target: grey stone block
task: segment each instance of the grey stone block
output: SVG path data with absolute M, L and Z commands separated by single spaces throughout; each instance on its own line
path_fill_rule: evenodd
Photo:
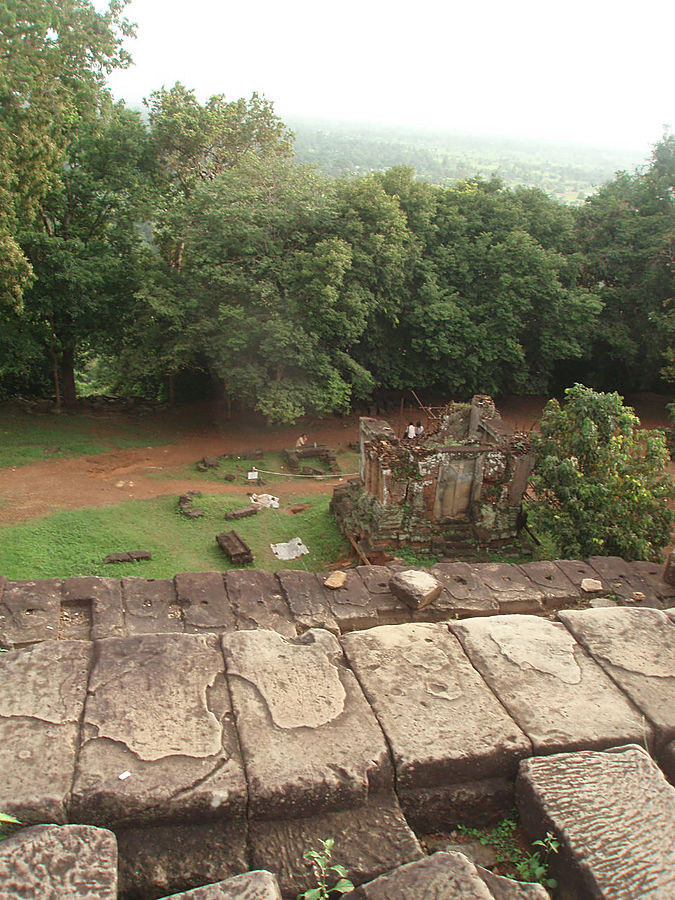
M 563 750 L 604 747 L 651 738 L 651 729 L 644 725 L 643 718 L 601 668 L 561 625 L 535 616 L 520 615 L 467 620 L 452 623 L 450 627 L 459 638 L 470 659 L 517 723 L 531 740 L 536 753 L 549 753 Z
M 276 576 L 270 573 L 254 569 L 228 570 L 225 576 L 226 587 L 235 616 L 237 630 L 255 630 L 259 629 L 275 631 L 287 637 L 296 637 L 297 631 L 291 613 Z
M 627 563 L 630 570 L 635 573 L 644 581 L 649 585 L 662 605 L 668 607 L 675 604 L 675 585 L 669 584 L 664 577 L 665 572 L 663 564 L 656 563 L 645 561 L 632 561 Z
M 461 618 L 472 616 L 493 615 L 499 613 L 499 606 L 492 590 L 481 580 L 474 567 L 466 563 L 458 562 L 454 563 L 439 563 L 433 566 L 430 571 L 444 585 L 444 591 L 427 614 L 442 614 L 442 619 Z M 416 615 L 416 619 L 422 620 L 424 613 Z
M 370 596 L 357 572 L 349 570 L 343 587 L 326 591 L 329 605 L 337 621 L 342 633 L 376 626 L 380 623 L 376 605 L 371 600 Z M 322 576 L 317 576 L 320 580 Z
M 95 577 L 73 577 L 64 579 L 62 587 L 62 604 L 76 604 L 83 601 L 89 602 L 91 609 L 91 626 L 89 638 L 93 640 L 111 637 L 121 637 L 126 635 L 121 590 L 120 579 Z
M 520 569 L 543 594 L 543 604 L 548 607 L 560 605 L 577 601 L 580 596 L 580 588 L 572 583 L 560 568 L 551 561 L 538 561 L 519 565 Z
M 57 639 L 60 613 L 61 583 L 60 579 L 45 579 L 36 581 L 22 581 L 8 582 L 4 588 L 0 610 L 0 640 L 5 647 L 21 647 L 42 641 Z
M 40 825 L 17 832 L 0 843 L 0 894 L 4 900 L 117 900 L 117 848 L 114 834 L 103 829 L 79 825 Z
M 0 764 L 4 772 L 0 792 L 0 810 L 30 824 L 48 821 L 62 823 L 69 821 L 66 812 L 76 761 L 80 721 L 86 696 L 88 675 L 92 660 L 93 648 L 89 642 L 49 641 L 30 647 L 0 654 Z
M 643 580 L 637 572 L 631 569 L 621 557 L 606 557 L 594 556 L 588 558 L 588 563 L 595 569 L 602 581 L 604 590 L 610 594 L 623 604 L 643 606 L 648 605 L 660 605 L 656 594 L 647 581 Z
M 187 633 L 199 633 L 205 631 L 235 631 L 235 617 L 226 592 L 222 572 L 206 572 L 204 573 L 183 573 L 175 575 L 174 580 L 177 601 L 183 611 L 184 628 Z
M 358 566 L 355 570 L 361 579 L 366 590 L 369 595 L 371 605 L 376 609 L 378 625 L 391 625 L 411 622 L 412 612 L 408 606 L 391 592 L 389 585 L 392 574 L 392 570 L 386 566 Z
M 299 635 L 312 628 L 322 628 L 338 636 L 340 631 L 337 621 L 330 608 L 327 593 L 316 577 L 315 573 L 298 570 L 283 570 L 276 573 L 278 579 L 295 622 Z
M 272 873 L 264 871 L 256 871 L 241 874 L 220 882 L 199 887 L 189 891 L 171 895 L 163 900 L 219 900 L 282 900 L 277 880 Z
M 234 727 L 222 656 L 216 636 L 160 634 L 108 639 L 96 643 L 96 661 L 90 680 L 83 721 L 82 742 L 72 796 L 73 816 L 84 822 L 109 825 L 130 824 L 138 825 L 170 820 L 181 822 L 198 816 L 209 819 L 243 816 L 246 802 L 246 785 Z
M 239 632 L 221 636 L 228 677 L 249 786 L 249 812 L 252 817 L 266 818 L 307 815 L 325 809 L 353 806 L 365 801 L 370 792 L 392 786 L 393 776 L 388 749 L 379 726 L 354 675 L 347 667 L 339 644 L 333 635 L 321 630 L 313 630 L 290 642 L 274 632 L 263 631 Z
M 573 897 L 613 900 L 672 900 L 675 883 L 675 792 L 646 752 L 638 747 L 622 747 L 602 752 L 586 751 L 525 760 L 522 764 L 517 784 L 518 803 L 522 821 L 530 838 L 541 837 L 549 830 L 561 841 L 560 853 L 552 858 L 561 886 Z
M 135 635 L 183 632 L 182 610 L 177 602 L 173 582 L 168 580 L 128 577 L 122 579 L 122 590 L 125 612 L 125 623 L 129 635 Z
M 476 573 L 487 587 L 492 591 L 502 613 L 534 613 L 540 610 L 544 597 L 543 592 L 528 578 L 523 569 L 514 564 L 500 563 L 478 563 L 474 568 Z

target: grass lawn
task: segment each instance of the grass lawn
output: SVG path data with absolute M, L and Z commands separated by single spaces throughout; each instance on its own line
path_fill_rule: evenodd
M 234 528 L 254 551 L 254 567 L 272 571 L 288 568 L 322 571 L 348 552 L 348 546 L 328 510 L 330 495 L 300 495 L 286 501 L 282 510 L 264 509 L 255 516 L 232 522 L 224 520 L 224 512 L 246 505 L 237 497 L 206 495 L 195 499 L 194 505 L 204 509 L 204 518 L 189 520 L 179 513 L 175 497 L 162 497 L 145 501 L 130 501 L 115 506 L 62 512 L 40 520 L 14 526 L 0 526 L 0 573 L 12 580 L 30 580 L 47 577 L 62 577 L 80 575 L 135 576 L 169 578 L 178 572 L 224 570 L 232 567 L 216 543 L 214 535 Z M 309 554 L 292 561 L 276 560 L 269 543 L 285 542 L 299 536 L 310 550 Z M 146 562 L 101 565 L 102 560 L 108 553 L 149 549 L 154 557 Z M 311 508 L 295 516 L 286 511 L 290 505 L 309 503 Z
M 28 414 L 0 408 L 0 468 L 15 467 L 42 459 L 103 453 L 109 450 L 170 443 L 176 436 L 175 426 L 169 427 L 153 421 L 151 417 L 135 422 L 127 418 L 122 421 L 82 413 L 42 414 Z

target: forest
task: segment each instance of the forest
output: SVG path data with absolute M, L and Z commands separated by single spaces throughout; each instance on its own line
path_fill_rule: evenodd
M 326 175 L 296 157 L 292 133 L 262 94 L 232 101 L 219 94 L 203 102 L 179 82 L 148 97 L 146 115 L 114 101 L 106 87 L 107 73 L 130 62 L 122 40 L 133 31 L 118 0 L 101 13 L 87 0 L 55 5 L 41 0 L 8 0 L 0 9 L 0 397 L 54 396 L 58 407 L 76 404 L 78 392 L 107 391 L 157 400 L 216 395 L 278 423 L 343 410 L 377 390 L 415 388 L 460 398 L 476 393 L 556 393 L 576 381 L 604 390 L 671 390 L 675 380 L 675 138 L 666 132 L 644 169 L 619 173 L 575 207 L 563 204 L 539 188 L 506 185 L 498 177 L 471 173 L 449 184 L 433 184 L 406 165 L 362 175 Z

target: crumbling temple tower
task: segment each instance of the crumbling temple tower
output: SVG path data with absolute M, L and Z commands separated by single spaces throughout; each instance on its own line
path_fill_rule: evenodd
M 510 543 L 516 538 L 521 522 L 522 500 L 534 460 L 527 435 L 513 431 L 501 418 L 491 398 L 477 394 L 470 403 L 449 403 L 430 424 L 426 432 L 413 440 L 399 439 L 386 421 L 370 418 L 360 419 L 360 473 L 358 478 L 335 488 L 331 508 L 343 532 L 360 542 L 367 552 L 407 546 L 452 556 L 469 554 L 480 546 L 498 546 Z

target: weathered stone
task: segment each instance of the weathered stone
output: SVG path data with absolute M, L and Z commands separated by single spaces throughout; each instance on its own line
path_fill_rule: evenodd
M 312 628 L 323 628 L 338 636 L 340 631 L 338 624 L 330 608 L 326 593 L 315 574 L 301 570 L 281 570 L 275 574 L 285 596 L 299 635 Z
M 6 647 L 20 647 L 41 641 L 56 639 L 58 635 L 61 593 L 61 581 L 57 579 L 44 579 L 46 580 L 9 582 L 3 592 L 0 610 L 0 639 Z
M 405 821 L 394 795 L 388 792 L 384 794 L 369 796 L 365 805 L 353 809 L 315 815 L 303 818 L 287 818 L 275 821 L 252 820 L 249 831 L 250 858 L 253 867 L 269 870 L 277 875 L 283 897 L 295 897 L 297 893 L 316 886 L 316 880 L 309 865 L 302 855 L 309 849 L 320 849 L 319 839 L 334 836 L 333 862 L 344 866 L 350 879 L 356 884 L 368 881 L 403 864 L 424 857 L 419 843 Z
M 125 611 L 125 623 L 129 635 L 183 632 L 182 611 L 177 602 L 173 582 L 169 580 L 149 579 L 134 577 L 122 578 L 122 589 Z
M 400 867 L 365 884 L 346 896 L 349 900 L 415 900 L 436 900 L 441 897 L 445 900 L 495 900 L 477 871 L 474 864 L 461 853 L 447 852 L 440 852 Z
M 580 593 L 586 595 L 588 591 L 583 592 L 581 586 L 584 579 L 598 580 L 598 574 L 588 563 L 578 560 L 567 560 L 555 559 L 554 563 L 572 583 L 578 588 Z
M 550 895 L 541 884 L 518 882 L 506 877 L 498 876 L 477 864 L 476 870 L 489 889 L 494 900 L 549 900 Z
M 602 580 L 604 590 L 617 599 L 621 603 L 630 605 L 634 603 L 636 593 L 642 594 L 644 599 L 638 602 L 643 606 L 646 600 L 652 605 L 657 599 L 655 593 L 646 581 L 641 578 L 635 571 L 630 569 L 627 563 L 619 557 L 607 557 L 593 556 L 588 559 L 589 564 L 594 568 Z
M 90 604 L 91 612 L 91 627 L 89 637 L 95 639 L 125 635 L 124 615 L 122 607 L 121 584 L 119 579 L 91 577 L 75 577 L 64 579 L 62 587 L 62 605 L 77 604 L 84 601 Z
M 668 584 L 675 586 L 675 550 L 670 552 L 664 571 L 663 578 Z
M 255 871 L 242 874 L 214 884 L 210 884 L 179 894 L 174 894 L 162 900 L 282 900 L 277 880 L 272 873 L 264 871 Z
M 238 632 L 222 636 L 222 641 L 231 693 L 249 785 L 249 812 L 251 816 L 266 818 L 309 815 L 320 810 L 350 806 L 363 802 L 371 792 L 391 785 L 393 776 L 388 750 L 383 735 L 354 675 L 346 666 L 340 646 L 334 636 L 322 630 L 312 630 L 291 642 L 269 631 Z
M 583 595 L 592 594 L 597 594 L 603 590 L 602 580 L 588 577 L 581 580 L 580 588 Z
M 561 841 L 560 852 L 551 860 L 562 886 L 570 896 L 619 900 L 634 900 L 648 897 L 652 900 L 672 900 L 675 881 L 675 792 L 646 753 L 640 747 L 623 747 L 601 752 L 587 751 L 526 760 L 522 763 L 517 785 L 518 803 L 523 824 L 531 837 L 540 837 L 549 830 Z
M 675 738 L 675 634 L 672 621 L 661 611 L 649 609 L 616 608 L 578 611 L 561 611 L 558 616 L 576 638 L 628 696 L 649 721 L 656 726 L 659 744 Z M 634 740 L 640 744 L 644 743 L 644 738 Z M 645 723 L 645 732 L 650 728 Z
M 580 591 L 567 577 L 560 568 L 551 561 L 534 561 L 518 567 L 543 594 L 543 602 L 548 607 L 573 602 L 579 599 Z
M 2 603 L 3 595 L 6 586 L 9 580 L 4 575 L 0 575 L 0 604 Z
M 336 570 L 326 577 L 323 583 L 324 587 L 334 590 L 343 587 L 347 579 L 346 573 L 340 570 Z
M 0 892 L 3 900 L 117 900 L 117 847 L 115 837 L 110 831 L 83 825 L 39 825 L 19 832 L 0 842 Z
M 672 741 L 663 747 L 657 761 L 671 784 L 675 785 L 675 741 Z
M 102 564 L 110 564 L 127 563 L 132 561 L 131 555 L 127 552 L 110 553 L 102 560 Z
M 493 615 L 499 612 L 499 606 L 494 596 L 494 592 L 485 585 L 478 575 L 474 567 L 462 562 L 454 563 L 438 563 L 431 568 L 431 574 L 441 582 L 445 589 L 434 605 L 433 613 L 443 613 L 446 619 L 471 616 Z M 427 610 L 428 615 L 433 610 Z
M 234 529 L 233 531 L 220 533 L 216 535 L 216 542 L 234 565 L 241 566 L 253 563 L 253 554 L 251 549 L 241 536 Z
M 49 641 L 30 647 L 0 654 L 0 765 L 4 772 L 0 792 L 0 810 L 16 817 L 28 824 L 47 821 L 63 823 L 68 820 L 66 812 L 77 754 L 79 726 L 86 695 L 88 673 L 92 659 L 92 646 L 89 642 L 71 641 Z
M 348 659 L 384 731 L 394 759 L 398 790 L 441 785 L 498 777 L 515 777 L 519 760 L 531 752 L 529 741 L 509 716 L 471 664 L 458 641 L 443 624 L 410 624 L 397 626 L 385 626 L 344 636 L 341 641 Z
M 257 515 L 260 511 L 258 507 L 249 506 L 242 508 L 236 509 L 228 512 L 224 515 L 224 519 L 229 521 L 232 520 L 236 520 Z
M 204 573 L 187 573 L 177 574 L 174 578 L 174 583 L 177 602 L 182 608 L 185 631 L 189 633 L 197 633 L 205 631 L 231 631 L 235 629 L 235 618 L 226 592 L 222 572 L 206 572 Z
M 481 780 L 426 788 L 400 789 L 398 793 L 400 803 L 409 824 L 418 833 L 429 833 L 441 827 L 451 828 L 460 823 L 486 824 L 491 823 L 508 812 L 514 805 L 514 778 L 485 778 Z
M 248 870 L 245 821 L 238 817 L 233 819 L 208 822 L 158 825 L 153 827 L 116 829 L 119 858 L 120 897 L 138 898 L 159 897 L 222 881 Z
M 189 635 L 159 634 L 101 641 L 96 644 L 96 661 L 89 684 L 83 723 L 83 738 L 73 790 L 73 810 L 80 821 L 102 824 L 142 824 L 169 820 L 181 821 L 198 816 L 213 818 L 242 816 L 246 800 L 246 786 L 233 722 L 222 656 L 216 635 Z
M 217 457 L 204 456 L 202 460 L 203 465 L 209 468 L 217 468 L 219 465 L 219 461 Z
M 346 581 L 342 588 L 326 591 L 328 602 L 342 632 L 350 631 L 373 627 L 379 624 L 377 610 L 364 586 L 363 581 L 353 569 L 346 573 Z M 316 576 L 321 580 L 321 576 Z
M 483 583 L 492 591 L 502 613 L 532 613 L 540 610 L 544 595 L 542 591 L 528 578 L 523 569 L 514 564 L 500 563 L 479 563 L 474 566 L 474 570 Z
M 129 555 L 133 561 L 148 561 L 152 559 L 152 552 L 145 550 L 136 550 L 132 551 L 129 551 Z
M 370 598 L 370 605 L 376 609 L 379 625 L 390 625 L 407 623 L 411 621 L 412 615 L 410 608 L 391 592 L 389 585 L 393 570 L 386 566 L 364 566 L 355 568 Z
M 413 569 L 409 569 L 395 574 L 390 581 L 390 587 L 393 594 L 405 602 L 411 609 L 416 610 L 426 607 L 435 601 L 439 596 L 442 590 L 442 585 L 434 576 L 427 572 Z
M 596 748 L 641 741 L 650 729 L 645 730 L 642 718 L 608 676 L 561 625 L 539 617 L 520 615 L 467 620 L 452 623 L 450 627 L 459 638 L 472 662 L 517 723 L 531 740 L 536 753 L 549 753 L 567 749 Z
M 275 631 L 287 637 L 295 637 L 297 632 L 289 609 L 277 578 L 271 573 L 256 569 L 246 570 L 230 570 L 225 573 L 225 583 L 235 617 L 236 629 L 241 630 L 254 630 L 258 629 Z

